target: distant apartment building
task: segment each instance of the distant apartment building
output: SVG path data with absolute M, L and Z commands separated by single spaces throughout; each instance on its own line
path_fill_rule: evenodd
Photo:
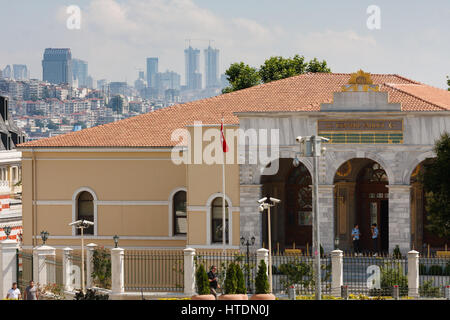
M 184 50 L 185 56 L 185 84 L 187 89 L 192 90 L 198 90 L 202 89 L 202 76 L 200 72 L 200 49 L 194 49 L 190 46 Z
M 42 63 L 43 71 L 43 80 L 53 84 L 67 84 L 72 85 L 72 61 L 71 52 L 69 48 L 47 48 L 44 52 Z
M 86 61 L 79 59 L 72 59 L 72 70 L 73 80 L 77 80 L 78 82 L 78 87 L 88 87 L 88 64 Z
M 111 95 L 125 95 L 125 97 L 128 93 L 128 86 L 127 82 L 110 82 L 109 87 L 109 91 Z
M 22 64 L 13 64 L 13 76 L 15 80 L 28 80 L 29 78 L 29 73 L 26 65 Z
M 208 45 L 208 48 L 204 50 L 205 66 L 205 82 L 206 88 L 212 88 L 219 87 L 219 50 L 215 49 Z
M 157 86 L 158 63 L 158 58 L 156 57 L 150 57 L 152 58 L 147 58 L 147 83 L 148 87 L 152 88 L 156 88 Z
M 5 65 L 7 66 L 3 69 L 2 73 L 2 77 L 6 79 L 11 79 L 13 75 L 12 73 L 12 69 L 10 65 Z
M 166 72 L 158 74 L 158 89 L 163 92 L 169 89 L 180 90 L 181 84 L 181 76 L 177 73 L 173 71 L 169 71 L 167 70 Z

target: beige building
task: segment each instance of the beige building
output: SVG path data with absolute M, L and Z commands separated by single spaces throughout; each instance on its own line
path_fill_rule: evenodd
M 80 244 L 78 232 L 67 224 L 81 218 L 93 221 L 95 226 L 87 231 L 87 241 L 106 246 L 113 246 L 113 235 L 119 235 L 120 246 L 126 248 L 150 247 L 159 248 L 222 248 L 222 167 L 221 163 L 210 164 L 205 154 L 211 158 L 222 159 L 219 130 L 222 116 L 224 120 L 227 142 L 230 148 L 225 166 L 226 188 L 227 248 L 240 248 L 240 236 L 255 236 L 259 245 L 267 241 L 265 216 L 258 212 L 257 199 L 268 193 L 281 199 L 283 203 L 273 211 L 273 244 L 285 248 L 293 246 L 304 247 L 311 244 L 311 198 L 309 176 L 312 169 L 310 159 L 300 158 L 300 167 L 293 167 L 292 162 L 298 152 L 295 136 L 319 134 L 333 138 L 327 146 L 327 155 L 321 159 L 320 185 L 322 244 L 327 251 L 332 249 L 337 237 L 345 248 L 351 246 L 350 235 L 352 222 L 378 222 L 384 235 L 381 245 L 387 251 L 398 243 L 402 249 L 422 245 L 430 240 L 423 227 L 425 213 L 422 204 L 411 198 L 411 175 L 422 161 L 433 156 L 432 150 L 433 142 L 443 131 L 450 131 L 450 93 L 400 76 L 387 74 L 363 75 L 359 78 L 357 74 L 306 74 L 227 94 L 171 107 L 120 121 L 54 137 L 21 144 L 23 167 L 23 209 L 24 247 L 30 248 L 40 243 L 39 233 L 44 230 L 50 233 L 48 244 L 55 247 L 76 247 Z M 247 131 L 268 129 L 278 132 L 278 157 L 267 162 L 253 162 L 248 157 L 253 143 L 244 143 L 244 149 L 238 148 L 239 128 Z M 280 170 L 269 175 L 267 169 L 276 159 Z M 360 182 L 369 190 L 355 197 Z M 321 121 L 337 121 L 344 124 L 325 126 Z M 439 247 L 444 242 L 438 239 L 435 243 Z M 242 154 L 245 162 L 238 162 Z M 373 181 L 377 173 L 380 179 Z

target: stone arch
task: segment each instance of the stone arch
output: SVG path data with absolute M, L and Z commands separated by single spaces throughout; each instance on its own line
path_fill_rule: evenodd
M 371 152 L 358 153 L 346 153 L 346 157 L 336 157 L 335 161 L 330 163 L 330 170 L 327 170 L 329 174 L 325 177 L 326 181 L 325 184 L 332 185 L 334 184 L 334 178 L 336 174 L 338 169 L 347 161 L 357 158 L 365 158 L 369 159 L 378 163 L 382 166 L 385 171 L 388 178 L 389 184 L 393 184 L 395 181 L 395 176 L 391 168 L 386 160 L 376 154 Z
M 417 166 L 418 165 L 428 158 L 432 158 L 436 157 L 436 155 L 433 151 L 429 151 L 419 155 L 412 160 L 407 167 L 407 171 L 406 169 L 404 173 L 403 180 L 404 184 L 410 184 L 411 176 Z

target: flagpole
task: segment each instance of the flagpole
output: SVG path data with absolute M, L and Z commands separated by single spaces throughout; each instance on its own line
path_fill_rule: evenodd
M 222 164 L 222 189 L 223 193 L 222 210 L 223 219 L 222 228 L 223 246 L 223 250 L 225 253 L 226 239 L 226 231 L 225 233 L 226 227 L 225 206 L 225 186 L 226 188 L 225 181 L 225 157 L 224 142 L 225 140 L 224 135 L 224 131 L 223 124 L 224 120 L 222 117 L 222 133 L 221 133 L 223 141 L 222 142 L 223 159 Z

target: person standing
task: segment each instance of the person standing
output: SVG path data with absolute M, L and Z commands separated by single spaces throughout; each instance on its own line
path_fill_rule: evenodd
M 15 281 L 12 285 L 12 288 L 8 290 L 7 294 L 6 299 L 18 300 L 21 299 L 21 293 L 19 289 L 17 288 L 17 284 Z
M 360 253 L 359 245 L 360 237 L 360 232 L 358 224 L 355 224 L 353 229 L 351 233 L 353 242 L 354 252 L 355 256 L 358 256 Z
M 217 267 L 213 265 L 214 266 L 211 266 L 210 270 L 208 273 L 208 278 L 210 286 L 210 290 L 211 294 L 215 296 L 216 300 L 217 298 L 217 289 L 221 287 L 220 286 L 218 283 L 218 279 L 216 274 L 217 270 Z
M 373 245 L 374 251 L 374 255 L 372 256 L 377 256 L 378 250 L 378 237 L 379 233 L 378 231 L 377 224 L 375 223 L 373 223 L 371 228 L 372 238 Z
M 24 292 L 24 300 L 38 300 L 39 296 L 38 290 L 36 286 L 34 285 L 34 281 L 31 280 L 29 283 L 29 286 L 27 286 Z

